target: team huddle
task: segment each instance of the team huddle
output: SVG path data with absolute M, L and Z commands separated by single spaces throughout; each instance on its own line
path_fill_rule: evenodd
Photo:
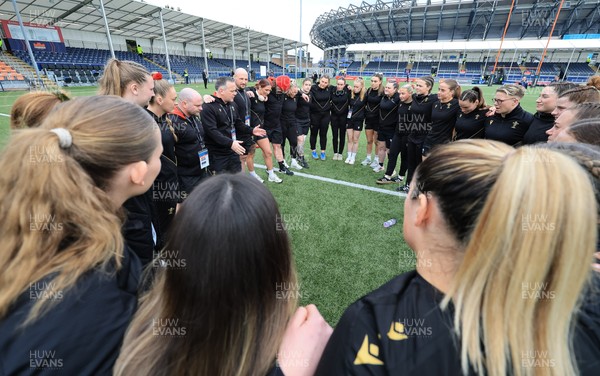
M 600 362 L 600 268 L 596 263 L 600 209 L 600 86 L 596 76 L 585 87 L 560 81 L 544 88 L 536 102 L 536 114 L 527 113 L 519 104 L 526 91 L 512 83 L 497 88 L 490 108 L 478 87 L 463 91 L 455 79 L 440 80 L 438 94 L 432 94 L 434 80 L 430 75 L 401 86 L 377 73 L 367 87 L 361 78 L 349 85 L 342 77 L 332 86 L 328 77 L 303 81 L 300 87 L 287 76 L 265 78 L 248 88 L 248 74 L 242 68 L 216 80 L 214 94 L 204 96 L 189 87 L 181 90 L 137 63 L 110 59 L 101 78 L 98 95 L 72 99 L 64 93 L 27 93 L 16 100 L 11 111 L 12 134 L 0 157 L 0 231 L 3 241 L 0 257 L 0 365 L 1 374 L 136 375 L 509 375 L 596 375 Z M 367 139 L 367 157 L 360 163 L 384 174 L 376 184 L 396 183 L 404 193 L 403 237 L 416 256 L 416 269 L 400 275 L 349 306 L 333 330 L 313 304 L 298 307 L 298 279 L 291 243 L 277 203 L 253 165 L 257 148 L 263 152 L 268 182 L 278 183 L 314 162 L 327 160 L 328 129 L 332 126 L 333 160 L 355 165 L 363 128 Z M 307 135 L 310 153 L 304 153 Z

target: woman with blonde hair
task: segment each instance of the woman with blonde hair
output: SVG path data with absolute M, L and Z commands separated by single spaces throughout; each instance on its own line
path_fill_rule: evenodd
M 167 232 L 175 214 L 177 207 L 183 200 L 177 169 L 177 157 L 175 151 L 175 146 L 178 139 L 172 121 L 167 115 L 174 110 L 177 97 L 177 93 L 173 85 L 166 80 L 160 78 L 154 81 L 154 90 L 155 94 L 150 100 L 147 110 L 160 128 L 163 151 L 161 158 L 161 170 L 153 185 L 153 201 L 155 209 L 154 218 L 158 223 L 163 233 Z
M 99 80 L 99 89 L 98 93 L 101 95 L 115 95 L 143 107 L 147 106 L 150 100 L 154 95 L 154 79 L 144 66 L 132 61 L 122 61 L 114 58 L 107 61 L 102 77 Z
M 588 293 L 593 273 L 591 266 L 597 242 L 597 209 L 594 191 L 587 173 L 571 158 L 554 151 L 523 146 L 516 150 L 503 143 L 481 140 L 462 140 L 435 148 L 416 170 L 404 208 L 404 237 L 416 256 L 416 270 L 401 275 L 353 304 L 341 318 L 326 348 L 316 374 L 462 375 L 483 374 L 493 376 L 516 375 L 596 375 L 600 362 L 600 326 L 592 311 L 580 308 Z
M 57 105 L 70 99 L 69 95 L 62 91 L 49 92 L 43 91 L 32 92 L 19 96 L 11 108 L 10 119 L 10 125 L 11 129 L 31 128 L 39 126 L 45 118 Z
M 521 107 L 520 102 L 525 95 L 525 91 L 522 86 L 513 84 L 509 84 L 501 86 L 497 89 L 493 100 L 495 108 L 495 114 L 485 120 L 485 139 L 500 141 L 512 146 L 518 146 L 522 144 L 524 139 L 525 134 L 534 120 L 534 116 Z
M 127 333 L 121 353 L 114 370 L 114 375 L 209 375 L 213 376 L 285 374 L 290 375 L 312 375 L 332 330 L 314 306 L 296 308 L 301 286 L 297 282 L 292 252 L 285 226 L 275 200 L 267 188 L 254 178 L 240 174 L 216 175 L 199 185 L 185 201 L 175 219 L 166 249 L 173 250 L 165 253 L 163 260 L 165 267 L 157 273 L 154 285 L 142 299 L 140 308 Z
M 361 78 L 357 78 L 353 84 L 353 88 L 350 95 L 349 106 L 349 110 L 346 129 L 347 129 L 348 149 L 348 155 L 345 163 L 353 165 L 355 163 L 357 151 L 365 117 L 365 105 L 366 107 L 364 80 Z
M 127 219 L 123 226 L 123 233 L 127 244 L 138 256 L 144 266 L 150 263 L 154 257 L 155 249 L 160 248 L 163 241 L 163 235 L 155 216 L 155 210 L 153 200 L 153 186 L 143 194 L 129 199 L 124 204 L 127 214 Z M 150 100 L 154 95 L 154 77 L 141 65 L 131 61 L 123 61 L 116 59 L 110 59 L 106 64 L 103 75 L 99 81 L 99 95 L 114 95 L 142 107 L 148 106 Z
M 160 134 L 152 119 L 142 108 L 115 97 L 95 96 L 74 99 L 60 105 L 50 114 L 39 128 L 24 130 L 12 136 L 0 159 L 0 207 L 2 244 L 0 254 L 0 361 L 4 374 L 45 373 L 57 368 L 64 374 L 109 374 L 116 359 L 126 329 L 137 307 L 138 282 L 141 271 L 140 261 L 125 245 L 121 232 L 123 215 L 120 209 L 124 201 L 149 189 L 160 169 Z

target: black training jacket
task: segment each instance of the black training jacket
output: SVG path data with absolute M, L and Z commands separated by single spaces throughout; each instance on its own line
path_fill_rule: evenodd
M 523 140 L 523 144 L 532 144 L 541 142 L 544 143 L 548 141 L 548 136 L 545 132 L 554 126 L 555 117 L 550 113 L 536 112 L 533 117 L 534 117 L 532 122 L 524 136 Z
M 476 109 L 467 114 L 460 112 L 456 120 L 455 127 L 456 132 L 455 140 L 478 138 L 485 138 L 485 124 L 487 109 Z
M 486 119 L 485 126 L 485 137 L 488 139 L 504 142 L 512 146 L 517 146 L 521 144 L 525 134 L 533 121 L 533 115 L 525 111 L 519 104 L 516 108 L 504 117 L 497 113 L 492 117 Z
M 446 143 L 451 141 L 456 119 L 460 110 L 457 99 L 455 98 L 446 103 L 443 103 L 438 100 L 433 106 L 431 117 L 431 130 L 427 135 L 423 147 L 423 155 L 427 155 L 431 148 L 437 145 Z
M 52 286 L 51 276 L 45 277 L 31 285 L 10 307 L 6 316 L 0 319 L 0 375 L 111 375 L 114 364 L 119 354 L 123 338 L 137 308 L 138 293 L 141 271 L 140 261 L 129 249 L 125 248 L 121 269 L 116 270 L 114 262 L 109 263 L 105 270 L 98 268 L 88 271 L 80 277 L 72 288 L 64 292 L 45 292 L 46 288 Z M 37 320 L 23 327 L 23 323 L 37 299 L 55 299 L 55 304 Z

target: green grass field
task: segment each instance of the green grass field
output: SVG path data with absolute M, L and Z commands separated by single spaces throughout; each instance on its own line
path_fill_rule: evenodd
M 403 201 L 402 197 L 345 186 L 298 176 L 284 178 L 284 184 L 267 184 L 277 200 L 291 237 L 301 287 L 300 304 L 315 303 L 331 326 L 335 325 L 346 307 L 358 298 L 381 285 L 396 275 L 412 269 L 415 265 L 411 250 L 405 244 L 402 233 Z M 310 169 L 301 172 L 393 191 L 396 185 L 376 186 L 375 180 L 383 175 L 359 164 L 349 165 L 331 159 L 333 151 L 330 138 L 328 145 L 328 159 L 324 161 L 314 161 L 309 158 Z M 0 147 L 6 143 L 10 134 L 8 114 L 12 104 L 22 92 L 2 92 L 0 96 Z M 523 107 L 530 112 L 535 112 L 535 101 L 542 88 L 530 88 L 522 102 Z M 75 87 L 66 89 L 74 96 L 95 95 L 96 87 Z M 483 86 L 486 101 L 491 102 L 496 87 Z M 366 139 L 362 136 L 357 161 L 364 160 Z M 383 222 L 391 218 L 398 218 L 398 224 L 387 229 L 383 227 Z M 189 85 L 202 93 L 209 93 L 200 85 Z M 256 163 L 263 164 L 261 152 L 257 151 Z M 265 177 L 264 171 L 257 169 L 258 173 Z M 463 89 L 470 89 L 472 85 L 465 85 Z M 310 154 L 306 143 L 306 155 Z M 184 85 L 177 85 L 180 90 Z

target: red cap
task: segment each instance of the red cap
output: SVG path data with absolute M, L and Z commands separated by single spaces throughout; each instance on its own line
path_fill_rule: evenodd
M 281 88 L 281 90 L 285 92 L 286 91 L 290 88 L 291 82 L 290 77 L 286 76 L 287 75 L 283 75 L 276 78 L 276 83 L 279 88 Z

